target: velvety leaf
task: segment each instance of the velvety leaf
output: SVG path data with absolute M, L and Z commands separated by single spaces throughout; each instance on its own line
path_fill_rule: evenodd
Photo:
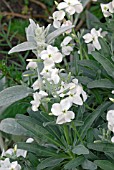
M 17 123 L 15 119 L 11 118 L 7 118 L 7 119 L 2 120 L 0 124 L 0 130 L 6 133 L 14 135 L 28 135 L 28 134 L 27 130 L 23 128 L 20 124 Z
M 36 43 L 35 45 L 33 42 L 27 42 L 29 41 L 22 43 L 12 48 L 8 53 L 9 54 L 16 52 L 25 51 L 30 50 L 37 49 Z
M 74 26 L 73 25 L 71 26 L 62 27 L 54 31 L 47 36 L 46 41 L 49 45 L 54 39 L 68 30 L 73 28 Z
M 3 106 L 11 104 L 22 99 L 27 97 L 28 96 L 32 93 L 32 89 L 29 88 L 21 85 L 17 85 L 17 86 L 10 87 L 0 92 L 0 106 Z

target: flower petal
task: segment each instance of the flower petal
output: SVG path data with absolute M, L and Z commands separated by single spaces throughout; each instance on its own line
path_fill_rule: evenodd
M 62 109 L 60 104 L 58 103 L 54 103 L 52 106 L 51 111 L 53 115 L 58 116 L 62 114 Z
M 60 3 L 59 3 L 57 7 L 59 11 L 60 10 L 63 9 L 69 6 L 68 5 L 66 2 L 62 2 Z
M 66 122 L 71 122 L 71 120 L 75 118 L 75 115 L 73 111 L 67 111 L 66 115 L 65 113 L 65 118 Z
M 68 110 L 72 105 L 71 100 L 70 102 L 69 98 L 68 98 L 61 100 L 61 102 L 60 103 L 63 111 L 66 110 Z

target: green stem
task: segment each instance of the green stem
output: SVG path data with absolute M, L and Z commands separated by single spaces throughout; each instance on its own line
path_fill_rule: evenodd
M 83 144 L 83 141 L 80 136 L 75 125 L 74 126 L 74 122 L 72 122 L 72 128 L 74 129 L 75 133 L 75 138 L 77 136 L 80 142 Z
M 70 141 L 68 129 L 67 125 L 62 126 L 64 127 L 64 132 L 66 140 L 68 145 L 70 145 Z

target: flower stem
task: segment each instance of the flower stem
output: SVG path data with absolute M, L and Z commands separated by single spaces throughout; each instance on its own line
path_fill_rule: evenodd
M 66 140 L 68 145 L 70 145 L 70 141 L 68 129 L 67 125 L 62 126 L 64 127 L 64 132 Z

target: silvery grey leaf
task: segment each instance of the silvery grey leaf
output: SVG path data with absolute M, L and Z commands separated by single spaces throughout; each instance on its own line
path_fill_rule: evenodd
M 57 37 L 62 34 L 66 32 L 68 30 L 74 27 L 74 25 L 70 26 L 62 27 L 49 34 L 46 38 L 46 43 L 49 44 Z
M 4 106 L 9 105 L 15 102 L 27 97 L 31 94 L 32 94 L 32 89 L 29 88 L 22 85 L 19 85 L 15 86 L 7 88 L 0 92 L 0 106 Z
M 26 42 L 22 43 L 12 48 L 8 53 L 9 54 L 16 52 L 24 51 L 29 50 L 37 49 L 37 45 L 35 43 L 31 42 Z
M 35 31 L 37 27 L 37 26 L 33 20 L 31 19 L 29 20 L 30 22 L 29 26 L 25 29 L 26 33 L 26 35 L 27 41 L 31 42 L 35 42 Z
M 20 124 L 18 124 L 14 118 L 8 118 L 3 120 L 2 120 L 0 124 L 0 131 L 2 131 L 9 134 L 16 135 L 25 135 L 26 137 L 27 133 L 27 130 L 23 128 Z

